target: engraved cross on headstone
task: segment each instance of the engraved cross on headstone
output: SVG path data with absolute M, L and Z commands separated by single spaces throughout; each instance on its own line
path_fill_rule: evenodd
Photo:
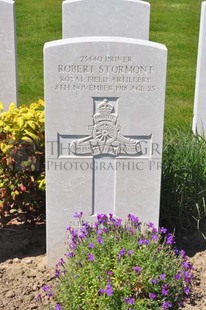
M 82 160 L 84 158 L 93 158 L 92 168 L 93 178 L 91 216 L 103 212 L 117 214 L 118 212 L 115 207 L 116 189 L 116 176 L 117 166 L 116 159 L 124 159 L 135 158 L 146 155 L 148 156 L 148 153 L 144 154 L 142 142 L 151 142 L 151 135 L 147 136 L 124 136 L 121 131 L 121 120 L 119 123 L 118 114 L 118 97 L 100 98 L 93 97 L 93 124 L 87 127 L 91 134 L 78 136 L 58 133 L 58 139 L 57 143 L 58 147 L 58 158 L 77 158 Z M 107 197 L 105 205 L 105 194 Z

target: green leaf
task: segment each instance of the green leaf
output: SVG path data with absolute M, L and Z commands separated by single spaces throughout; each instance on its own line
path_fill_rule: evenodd
M 11 214 L 19 212 L 16 210 L 18 209 L 13 209 L 15 208 L 12 209 L 9 211 Z
M 25 133 L 30 137 L 35 140 L 39 139 L 38 138 L 38 136 L 31 132 L 27 130 L 25 130 Z
M 22 140 L 30 143 L 33 144 L 33 140 L 30 138 L 25 136 L 21 138 L 23 139 Z

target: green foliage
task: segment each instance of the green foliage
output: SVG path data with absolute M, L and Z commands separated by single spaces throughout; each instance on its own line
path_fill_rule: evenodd
M 161 208 L 161 219 L 164 224 L 173 228 L 178 226 L 179 228 L 183 225 L 194 220 L 199 221 L 206 216 L 204 201 L 206 194 L 206 143 L 205 139 L 199 136 L 196 136 L 190 132 L 188 133 L 178 130 L 171 132 L 167 131 L 165 135 L 163 153 L 162 176 Z
M 23 106 L 16 108 L 14 104 L 10 105 L 9 110 L 0 114 L 0 212 L 2 220 L 3 220 L 5 216 L 11 215 L 16 216 L 17 214 L 25 219 L 25 214 L 31 217 L 29 213 L 36 212 L 38 208 L 44 204 L 44 193 L 45 189 L 44 172 L 45 151 L 44 132 L 44 102 L 40 100 L 28 106 L 21 105 Z M 3 109 L 3 104 L 1 108 Z
M 105 214 L 97 214 L 97 220 L 92 228 L 88 223 L 81 222 L 81 228 L 77 231 L 70 227 L 68 229 L 71 235 L 70 240 L 70 247 L 69 251 L 66 255 L 66 262 L 62 258 L 57 265 L 56 276 L 58 280 L 58 284 L 54 298 L 57 303 L 55 309 L 74 310 L 82 309 L 86 310 L 107 309 L 123 309 L 121 310 L 132 309 L 140 310 L 149 309 L 178 309 L 180 305 L 189 294 L 192 277 L 191 271 L 192 267 L 188 262 L 184 251 L 178 251 L 171 248 L 174 242 L 172 234 L 166 235 L 166 229 L 162 227 L 160 234 L 151 222 L 144 229 L 144 234 L 142 231 L 141 226 L 136 216 L 129 214 L 127 223 L 123 224 L 121 219 L 114 218 L 112 214 L 108 216 Z M 44 286 L 43 289 L 48 292 L 50 298 L 53 294 L 50 286 Z M 82 212 L 74 216 L 81 218 Z
M 151 9 L 150 32 L 150 40 L 164 44 L 165 44 L 168 49 L 168 63 L 167 78 L 166 101 L 166 112 L 165 114 L 166 126 L 171 130 L 177 126 L 188 130 L 191 127 L 193 114 L 194 92 L 195 82 L 198 42 L 201 4 L 202 0 L 190 1 L 192 0 L 157 0 L 150 0 Z
M 29 0 L 16 0 L 16 16 L 17 38 L 17 43 L 18 51 L 17 55 L 18 59 L 18 80 L 19 102 L 26 104 L 27 103 L 39 98 L 43 98 L 43 47 L 46 42 L 61 39 L 62 35 L 61 25 L 62 21 L 61 12 L 62 0 L 45 0 L 47 1 L 37 0 L 33 1 Z

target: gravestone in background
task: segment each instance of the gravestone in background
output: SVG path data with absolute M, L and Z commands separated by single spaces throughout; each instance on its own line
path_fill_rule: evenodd
M 150 10 L 150 4 L 144 1 L 132 0 L 131 1 L 125 0 L 69 0 L 62 3 L 63 38 L 87 36 L 93 35 L 94 36 L 112 36 L 136 38 L 148 40 L 149 36 Z
M 97 213 L 112 213 L 119 217 L 125 219 L 130 212 L 137 215 L 142 222 L 153 222 L 157 227 L 159 218 L 159 210 L 162 149 L 167 51 L 165 46 L 152 42 L 129 38 L 107 37 L 83 37 L 67 39 L 46 43 L 44 52 L 46 120 L 47 209 L 47 243 L 48 265 L 53 266 L 65 252 L 65 241 L 66 229 L 69 225 L 79 226 L 73 217 L 75 212 L 84 211 L 84 219 L 93 222 Z
M 194 108 L 193 127 L 193 131 L 195 134 L 197 133 L 201 135 L 206 135 L 206 1 L 202 3 L 201 12 L 200 29 L 199 36 L 198 57 L 197 61 L 196 80 L 195 93 Z
M 16 41 L 15 8 L 15 2 L 8 0 L 0 0 L 0 102 L 4 103 L 5 110 L 7 110 L 11 102 L 17 103 L 17 81 L 16 48 Z

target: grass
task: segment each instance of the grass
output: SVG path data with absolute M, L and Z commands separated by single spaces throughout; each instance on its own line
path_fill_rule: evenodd
M 151 30 L 150 39 L 154 41 L 160 42 L 166 45 L 168 49 L 168 67 L 167 80 L 166 103 L 166 127 L 171 130 L 177 127 L 187 129 L 191 127 L 193 111 L 194 92 L 198 42 L 200 15 L 201 1 L 199 0 L 194 1 L 186 0 L 159 0 L 161 1 L 151 0 Z
M 185 129 L 191 128 L 193 109 L 195 78 L 198 40 L 201 0 L 150 0 L 151 8 L 150 40 L 165 44 L 168 49 L 168 69 L 167 80 L 166 103 L 166 128 L 172 129 L 178 127 Z M 16 0 L 17 39 L 18 55 L 19 89 L 19 104 L 28 104 L 40 98 L 43 98 L 43 46 L 45 42 L 62 38 L 61 29 L 61 0 L 49 0 L 45 1 L 39 0 Z
M 193 135 L 191 132 L 185 133 L 179 130 L 175 130 L 175 134 L 167 131 L 165 135 L 164 148 L 163 155 L 162 176 L 161 201 L 161 217 L 162 224 L 173 229 L 176 228 L 180 229 L 184 227 L 189 223 L 194 223 L 198 227 L 201 220 L 205 219 L 206 213 L 205 203 L 206 187 L 206 142 L 203 138 Z
M 16 0 L 16 12 L 17 34 L 18 63 L 19 95 L 19 104 L 28 104 L 40 98 L 43 98 L 43 47 L 45 42 L 60 39 L 61 37 L 61 0 L 48 0 L 44 1 L 40 0 Z

